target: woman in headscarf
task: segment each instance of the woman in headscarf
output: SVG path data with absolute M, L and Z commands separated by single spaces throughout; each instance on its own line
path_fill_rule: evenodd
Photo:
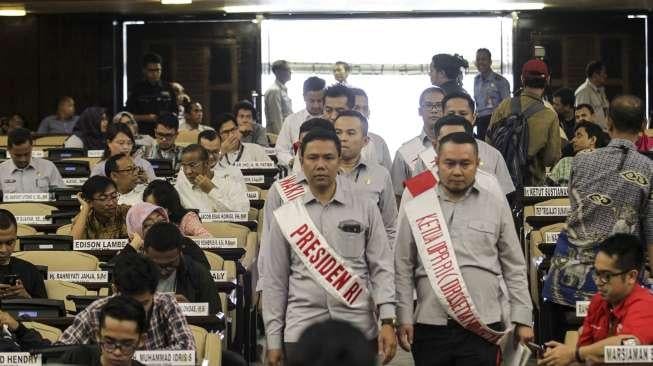
M 142 252 L 143 239 L 148 230 L 156 223 L 161 222 L 169 222 L 168 214 L 165 209 L 147 202 L 139 202 L 131 207 L 127 213 L 126 220 L 127 231 L 130 241 L 129 245 L 119 253 L 122 254 L 132 252 Z M 201 248 L 190 238 L 184 236 L 184 241 L 182 244 L 182 253 L 190 257 L 207 268 L 211 268 Z
M 64 146 L 68 148 L 82 148 L 88 150 L 104 150 L 106 147 L 106 132 L 110 122 L 109 122 L 104 108 L 98 107 L 89 107 L 82 112 L 78 121 L 73 130 L 73 134 L 65 141 Z
M 131 113 L 125 111 L 121 111 L 116 114 L 113 119 L 113 123 L 116 124 L 121 123 L 127 125 L 131 130 L 134 137 L 137 148 L 136 155 L 141 156 L 146 156 L 152 146 L 156 140 L 149 135 L 145 135 L 139 134 L 138 125 L 134 117 Z

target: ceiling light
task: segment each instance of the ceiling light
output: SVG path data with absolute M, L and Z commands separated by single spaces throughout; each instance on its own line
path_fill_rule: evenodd
M 166 5 L 174 5 L 187 4 L 191 4 L 192 2 L 192 0 L 161 0 L 161 4 Z
M 0 8 L 0 16 L 24 16 L 26 15 L 26 11 L 24 7 L 13 7 L 11 8 Z
M 542 10 L 546 5 L 542 2 L 512 2 L 497 0 L 472 0 L 453 2 L 448 0 L 440 1 L 432 1 L 428 5 L 416 6 L 405 6 L 400 3 L 392 4 L 383 3 L 375 4 L 363 4 L 346 1 L 342 1 L 331 2 L 326 5 L 319 5 L 316 3 L 300 3 L 294 2 L 254 5 L 225 6 L 221 9 L 228 13 L 276 13 L 299 12 L 377 12 L 406 12 L 411 11 L 415 12 L 424 11 L 446 12 L 447 11 L 496 11 L 529 10 Z

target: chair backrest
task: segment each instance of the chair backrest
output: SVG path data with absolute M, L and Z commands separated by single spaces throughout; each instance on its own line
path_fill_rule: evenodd
M 67 224 L 60 227 L 56 230 L 56 234 L 59 235 L 71 235 L 71 232 L 72 224 Z
M 16 216 L 41 216 L 50 215 L 54 211 L 58 210 L 56 207 L 41 203 L 27 202 L 29 203 L 10 203 L 0 204 L 0 208 L 5 209 L 11 212 Z
M 252 221 L 256 221 L 258 219 L 259 213 L 257 209 L 253 207 L 250 207 L 248 211 L 248 220 Z
M 48 340 L 53 343 L 57 341 L 62 334 L 62 331 L 59 329 L 42 323 L 36 322 L 21 322 L 26 328 L 31 329 L 38 331 L 43 338 Z
M 198 360 L 201 364 L 201 361 L 204 357 L 206 342 L 206 337 L 208 333 L 205 329 L 198 326 L 188 325 L 193 335 L 195 341 L 196 349 L 196 364 Z
M 197 143 L 199 132 L 198 130 L 190 131 L 184 130 L 182 131 L 178 131 L 178 135 L 175 141 L 175 144 L 181 145 L 183 146 Z
M 238 247 L 245 247 L 247 240 L 247 236 L 250 231 L 247 227 L 238 224 L 221 222 L 205 222 L 201 224 L 210 232 L 213 237 L 220 238 L 236 238 Z
M 71 136 L 65 135 L 53 135 L 49 136 L 45 136 L 37 137 L 34 141 L 33 145 L 36 147 L 63 147 L 66 140 Z
M 23 224 L 18 224 L 17 227 L 17 236 L 21 236 L 34 235 L 37 233 L 37 230 L 31 226 Z
M 11 254 L 16 257 L 27 261 L 35 265 L 40 265 L 47 266 L 49 271 L 96 271 L 98 268 L 99 261 L 96 257 L 86 253 L 73 251 L 19 251 Z
M 225 262 L 222 257 L 214 253 L 207 251 L 203 251 L 209 263 L 211 271 L 216 271 L 223 270 Z
M 45 280 L 45 286 L 48 299 L 63 300 L 65 305 L 66 311 L 71 312 L 76 312 L 76 307 L 74 301 L 66 300 L 66 296 L 69 295 L 85 296 L 88 294 L 88 290 L 84 286 L 77 284 L 64 281 L 56 280 Z

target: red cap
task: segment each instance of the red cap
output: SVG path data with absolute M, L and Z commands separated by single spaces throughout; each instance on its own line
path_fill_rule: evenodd
M 537 59 L 531 59 L 524 64 L 522 70 L 522 76 L 526 77 L 527 76 L 532 76 L 544 78 L 548 77 L 549 73 L 547 65 L 541 60 Z

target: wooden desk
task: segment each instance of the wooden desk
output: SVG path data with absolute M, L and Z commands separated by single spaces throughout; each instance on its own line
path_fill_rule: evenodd
M 219 318 L 216 316 L 187 316 L 186 318 L 189 324 L 201 327 L 210 331 L 221 331 L 225 329 L 225 325 L 224 320 Z M 64 317 L 46 318 L 41 317 L 21 319 L 21 321 L 32 321 L 42 323 L 63 330 L 67 328 L 73 323 L 74 317 L 72 316 L 68 316 Z

